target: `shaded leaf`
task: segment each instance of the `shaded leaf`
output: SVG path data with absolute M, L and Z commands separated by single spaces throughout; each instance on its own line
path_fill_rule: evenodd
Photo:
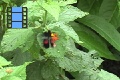
M 79 0 L 78 3 L 77 7 L 82 10 L 88 12 L 90 11 L 95 1 L 96 0 Z
M 26 70 L 27 78 L 26 80 L 43 80 L 41 73 L 41 70 L 43 63 L 41 63 L 37 61 L 35 62 L 34 62 L 28 65 Z
M 117 0 L 103 0 L 103 1 L 99 10 L 99 15 L 105 19 L 109 21 L 110 21 L 113 15 L 114 14 L 117 7 Z
M 85 47 L 90 50 L 96 50 L 98 52 L 99 56 L 104 57 L 110 59 L 115 59 L 113 55 L 109 50 L 107 47 L 107 46 L 103 40 L 96 34 L 90 29 L 85 26 L 74 22 L 70 22 L 69 24 L 71 25 L 76 32 L 78 34 L 79 38 L 83 43 L 80 43 L 80 46 L 81 44 L 84 48 Z
M 47 60 L 41 70 L 42 77 L 46 80 L 58 80 L 61 73 L 60 69 L 56 64 L 55 62 L 48 60 L 48 62 Z
M 103 37 L 111 44 L 117 49 L 120 51 L 120 45 L 117 43 L 120 43 L 120 35 L 118 31 L 114 28 L 114 26 L 109 23 L 105 20 L 99 17 L 92 15 L 90 15 L 81 19 L 78 19 L 78 21 L 90 27 L 98 33 Z M 111 34 L 112 33 L 114 34 Z

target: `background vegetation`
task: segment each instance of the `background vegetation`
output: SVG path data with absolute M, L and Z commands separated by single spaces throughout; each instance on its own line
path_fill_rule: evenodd
M 62 0 L 1 0 L 0 3 L 0 44 L 1 42 L 0 49 L 0 80 L 71 80 L 69 79 L 78 80 L 120 80 L 120 73 L 119 75 L 120 67 L 119 69 L 120 63 L 120 32 L 119 34 L 120 28 L 120 1 L 118 0 Z M 28 29 L 7 29 L 6 24 L 6 11 L 7 7 L 11 7 L 14 6 L 20 6 L 28 8 Z M 59 39 L 56 43 L 57 46 L 55 48 L 51 48 L 45 49 L 43 46 L 43 38 L 42 33 L 48 30 L 52 30 L 50 31 L 57 33 L 59 37 Z

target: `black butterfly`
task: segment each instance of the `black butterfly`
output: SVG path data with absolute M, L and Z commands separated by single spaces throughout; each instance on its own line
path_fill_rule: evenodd
M 51 47 L 55 47 L 56 46 L 55 41 L 58 40 L 58 36 L 57 38 L 56 33 L 52 33 L 49 29 L 48 31 L 43 33 L 44 38 L 43 41 L 43 45 L 45 48 L 49 48 L 51 45 Z

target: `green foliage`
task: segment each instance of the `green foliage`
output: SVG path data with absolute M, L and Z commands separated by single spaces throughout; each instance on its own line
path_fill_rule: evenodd
M 119 32 L 115 29 L 115 27 L 103 19 L 99 17 L 92 15 L 90 15 L 88 16 L 78 20 L 79 21 L 90 27 L 97 32 L 103 37 L 117 49 L 120 51 L 120 45 L 117 43 L 120 43 L 120 36 Z M 110 34 L 113 33 L 115 34 Z M 103 24 L 105 25 L 102 25 Z
M 0 67 L 5 66 L 10 64 L 12 63 L 7 61 L 7 60 L 0 56 L 0 62 L 1 60 L 0 65 Z
M 119 35 L 120 16 L 119 11 L 120 13 L 120 2 L 117 0 L 78 0 L 78 3 L 74 5 L 76 6 L 70 5 L 77 2 L 77 0 L 26 0 L 12 0 L 2 0 L 0 3 L 0 8 L 3 15 L 6 15 L 5 11 L 6 7 L 15 6 L 22 6 L 28 8 L 28 29 L 6 29 L 6 24 L 0 24 L 0 27 L 4 28 L 1 30 L 0 43 L 1 43 L 0 48 L 0 80 L 69 80 L 69 77 L 65 76 L 65 71 L 67 71 L 77 80 L 120 80 L 117 76 L 102 69 L 102 61 L 101 57 L 108 59 L 119 61 L 120 59 L 120 33 Z M 43 47 L 43 32 L 47 31 L 50 30 L 58 35 L 58 39 L 55 43 L 56 45 L 55 47 L 51 47 L 47 49 Z M 108 48 L 113 46 L 112 51 Z
M 34 34 L 31 28 L 28 29 L 21 30 L 13 29 L 15 30 L 10 29 L 6 31 L 5 36 L 4 34 L 3 39 L 1 43 L 2 48 L 2 52 L 12 51 L 13 50 L 17 48 L 18 47 L 19 49 L 20 47 L 23 52 L 27 50 L 33 45 L 34 39 Z
M 26 80 L 26 66 L 30 63 L 26 63 L 20 66 L 12 67 L 4 67 L 3 69 L 3 66 L 10 65 L 11 63 L 2 57 L 0 56 L 1 63 L 0 64 L 0 79 L 3 80 L 10 80 L 14 79 L 21 80 Z

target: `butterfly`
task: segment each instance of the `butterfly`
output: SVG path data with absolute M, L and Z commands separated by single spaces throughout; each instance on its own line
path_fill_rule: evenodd
M 52 32 L 49 30 L 48 31 L 43 33 L 44 38 L 43 39 L 43 46 L 46 48 L 52 47 L 56 47 L 56 46 L 55 42 L 58 40 L 58 35 L 57 34 Z

